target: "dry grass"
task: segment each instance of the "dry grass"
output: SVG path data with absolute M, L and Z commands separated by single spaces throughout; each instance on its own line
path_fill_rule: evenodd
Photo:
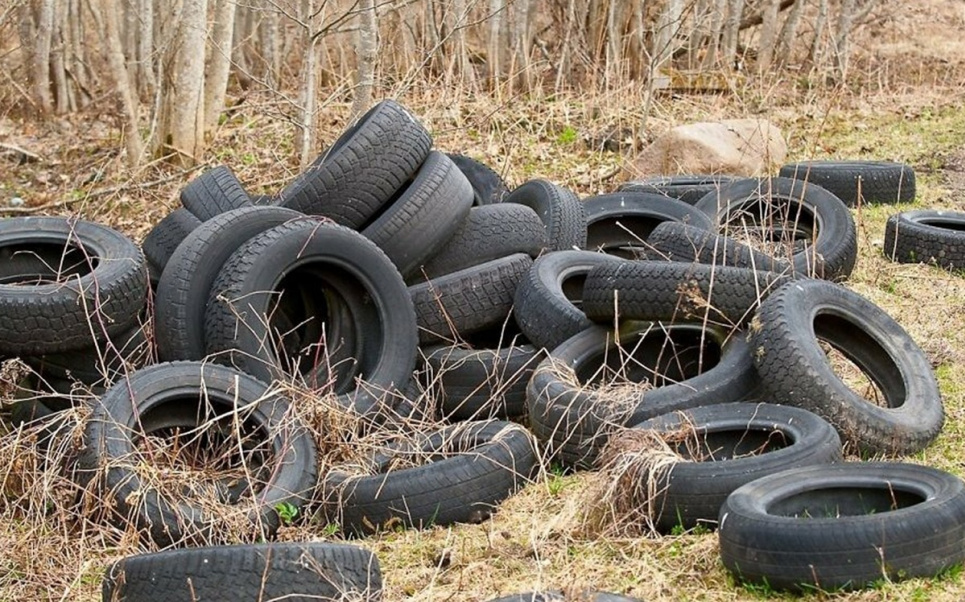
M 356 542 L 378 554 L 385 578 L 385 601 L 487 600 L 500 595 L 541 588 L 609 590 L 649 600 L 754 600 L 773 595 L 767 591 L 735 585 L 720 565 L 713 533 L 646 538 L 613 529 L 588 529 L 590 519 L 612 508 L 626 515 L 612 498 L 600 498 L 600 491 L 619 489 L 610 472 L 602 471 L 564 475 L 551 473 L 506 502 L 489 522 L 420 531 L 388 532 Z M 960 161 L 965 131 L 962 82 L 945 80 L 945 88 L 874 86 L 870 76 L 862 88 L 816 89 L 788 77 L 752 82 L 728 95 L 658 99 L 648 120 L 651 128 L 697 119 L 762 114 L 782 126 L 790 141 L 790 159 L 849 158 L 901 160 L 913 164 L 919 175 L 919 195 L 914 207 L 965 210 Z M 135 534 L 83 516 L 80 492 L 65 469 L 76 456 L 87 409 L 63 411 L 54 423 L 56 445 L 42 452 L 36 443 L 47 435 L 40 425 L 12 428 L 6 419 L 22 366 L 4 365 L 0 430 L 0 600 L 98 600 L 103 569 L 111 560 L 154 548 L 138 541 Z M 635 126 L 642 120 L 639 91 L 628 88 L 615 92 L 554 97 L 464 98 L 457 91 L 411 90 L 402 98 L 433 132 L 437 148 L 470 154 L 494 166 L 513 185 L 532 177 L 547 177 L 587 195 L 611 191 L 626 157 L 589 148 L 581 142 L 613 127 Z M 193 174 L 153 163 L 134 173 L 125 171 L 116 152 L 117 140 L 108 122 L 77 115 L 51 127 L 0 123 L 0 130 L 44 157 L 41 163 L 6 168 L 0 179 L 0 204 L 16 195 L 44 213 L 70 213 L 106 222 L 140 240 L 154 223 L 178 204 L 177 191 Z M 923 347 L 936 368 L 947 412 L 946 430 L 930 448 L 908 459 L 965 475 L 965 278 L 932 267 L 892 264 L 879 251 L 887 215 L 911 207 L 890 205 L 855 209 L 859 240 L 859 264 L 847 286 L 871 299 L 899 321 Z M 274 192 L 296 173 L 289 129 L 284 120 L 264 118 L 257 102 L 236 112 L 215 135 L 207 161 L 228 164 L 253 193 Z M 360 427 L 329 400 L 288 385 L 302 419 L 312 428 L 323 454 L 322 469 L 336 463 L 362 463 L 366 454 L 390 441 L 394 435 L 376 432 L 361 438 L 346 436 Z M 943 578 L 882 585 L 873 591 L 814 596 L 847 600 L 959 600 L 965 597 L 965 583 L 955 574 Z M 282 527 L 278 537 L 285 540 L 340 538 L 333 528 L 310 520 L 310 508 L 291 526 Z M 918 57 L 956 51 L 952 42 L 923 46 L 903 37 L 882 39 L 881 52 Z M 321 123 L 320 140 L 333 140 L 343 126 L 349 105 L 333 103 Z M 195 477 L 190 456 L 174 456 L 177 479 Z M 623 479 L 639 484 L 626 469 Z

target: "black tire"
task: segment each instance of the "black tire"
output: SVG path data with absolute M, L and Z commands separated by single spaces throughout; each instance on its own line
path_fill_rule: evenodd
M 158 284 L 155 296 L 155 338 L 161 361 L 200 360 L 205 357 L 204 318 L 211 288 L 225 263 L 232 253 L 255 235 L 304 215 L 295 211 L 279 207 L 252 206 L 228 211 L 209 220 L 189 234 L 171 256 Z
M 171 212 L 155 225 L 145 238 L 142 244 L 143 252 L 147 259 L 152 285 L 156 285 L 170 257 L 174 252 L 179 244 L 196 228 L 203 222 L 187 209 L 180 208 Z
M 610 324 L 618 317 L 622 320 L 676 321 L 687 320 L 705 321 L 728 326 L 742 325 L 751 319 L 763 300 L 787 281 L 788 277 L 772 272 L 699 264 L 656 261 L 625 261 L 596 267 L 587 273 L 583 291 L 583 310 L 588 318 L 599 323 Z
M 586 245 L 586 212 L 582 202 L 576 194 L 564 187 L 544 180 L 531 180 L 516 188 L 504 198 L 503 203 L 516 203 L 528 206 L 536 212 L 546 227 L 549 246 L 551 250 L 583 249 Z
M 680 456 L 681 460 L 660 466 L 646 477 L 648 485 L 640 491 L 656 491 L 655 496 L 640 500 L 642 508 L 648 508 L 653 527 L 660 533 L 669 533 L 679 528 L 692 529 L 700 525 L 712 528 L 716 527 L 720 509 L 728 495 L 741 486 L 758 478 L 794 467 L 828 464 L 842 461 L 842 447 L 840 438 L 832 426 L 815 414 L 799 408 L 762 403 L 729 403 L 695 408 L 656 417 L 633 426 L 634 430 L 651 431 Z
M 637 324 L 621 330 L 619 346 L 628 350 L 631 359 L 623 367 L 611 329 L 594 326 L 574 336 L 555 349 L 537 368 L 527 387 L 527 403 L 531 430 L 546 446 L 549 455 L 569 467 L 592 468 L 600 451 L 615 428 L 638 423 L 663 413 L 695 407 L 743 400 L 758 384 L 748 344 L 740 334 L 730 335 L 724 329 L 694 325 Z M 604 365 L 611 370 L 623 370 L 625 374 L 615 381 L 617 392 L 598 387 Z M 652 387 L 646 390 L 620 386 L 648 379 Z
M 834 284 L 816 280 L 801 280 L 786 285 L 770 296 L 762 305 L 749 335 L 763 388 L 774 402 L 806 408 L 822 416 L 836 427 L 843 438 L 864 454 L 909 454 L 925 448 L 940 432 L 944 419 L 944 413 L 936 378 L 927 357 L 904 329 L 881 309 L 856 293 Z M 855 392 L 837 375 L 820 342 L 828 344 L 856 365 L 881 391 L 883 408 Z
M 129 238 L 105 226 L 76 219 L 53 217 L 23 217 L 0 220 L 0 264 L 11 263 L 0 271 L 0 354 L 21 356 L 66 352 L 89 347 L 96 342 L 127 331 L 146 305 L 148 281 L 144 255 Z
M 485 163 L 464 155 L 452 153 L 448 153 L 448 157 L 452 160 L 469 181 L 473 189 L 474 196 L 473 205 L 478 206 L 500 203 L 508 193 L 508 187 L 501 176 Z
M 736 181 L 738 178 L 732 176 L 718 175 L 684 175 L 680 176 L 657 176 L 637 181 L 626 182 L 618 188 L 618 192 L 640 192 L 660 195 L 677 199 L 691 205 L 695 204 L 706 195 Z
M 427 388 L 436 389 L 440 413 L 445 420 L 477 420 L 490 418 L 505 419 L 521 417 L 526 411 L 526 386 L 536 366 L 542 360 L 542 354 L 531 344 L 509 345 L 496 349 L 469 349 L 459 346 L 441 346 L 428 349 L 425 360 L 427 369 Z
M 719 535 L 721 556 L 724 566 L 742 581 L 765 584 L 774 589 L 831 591 L 863 588 L 882 581 L 935 576 L 965 561 L 965 487 L 959 477 L 930 467 L 896 463 L 863 462 L 796 468 L 756 480 L 734 491 L 721 508 Z
M 914 170 L 908 164 L 879 161 L 803 161 L 782 166 L 779 173 L 780 177 L 792 178 L 813 183 L 829 191 L 849 206 L 857 206 L 859 202 L 871 204 L 913 202 L 916 195 L 916 179 Z
M 515 292 L 518 284 L 533 263 L 531 258 L 524 254 L 514 254 L 409 287 L 409 293 L 414 304 L 419 331 L 418 340 L 423 344 L 444 341 L 457 341 L 468 335 L 503 324 L 511 314 Z
M 375 602 L 381 599 L 382 578 L 378 559 L 371 551 L 345 544 L 303 542 L 218 546 L 166 551 L 127 557 L 113 563 L 106 569 L 102 587 L 103 602 L 180 602 L 188 600 L 284 600 L 288 602 L 305 602 L 323 600 L 351 600 L 361 602 Z
M 275 506 L 286 503 L 298 507 L 309 500 L 316 482 L 315 446 L 309 432 L 295 419 L 289 400 L 269 391 L 267 385 L 242 372 L 212 363 L 183 362 L 154 365 L 138 371 L 109 390 L 95 406 L 84 430 L 84 447 L 78 459 L 77 478 L 121 529 L 132 525 L 160 546 L 185 542 L 237 538 L 239 533 L 217 534 L 203 505 L 214 503 L 228 507 L 242 504 L 248 522 L 258 538 L 271 536 L 280 524 Z M 166 488 L 144 480 L 139 466 L 152 460 L 137 448 L 146 436 L 177 437 L 178 431 L 193 440 L 199 449 L 216 447 L 198 434 L 199 429 L 213 437 L 222 436 L 234 450 L 244 445 L 250 452 L 237 460 L 246 462 L 248 469 L 232 486 L 215 484 L 216 494 L 202 501 L 196 494 L 169 483 Z M 249 433 L 251 438 L 238 439 L 241 433 Z
M 429 133 L 407 109 L 392 100 L 384 100 L 371 109 L 343 133 L 329 149 L 317 158 L 310 167 L 279 194 L 280 205 L 305 213 L 325 216 L 342 225 L 359 230 L 414 176 L 429 154 L 432 143 Z
M 710 231 L 713 225 L 707 214 L 679 200 L 655 194 L 627 192 L 594 196 L 584 200 L 587 217 L 587 235 L 586 248 L 626 258 L 635 258 L 634 248 L 646 250 L 648 237 L 659 224 L 670 221 L 684 223 Z
M 623 261 L 616 257 L 597 252 L 572 250 L 552 252 L 538 258 L 519 283 L 515 294 L 513 311 L 514 319 L 525 336 L 539 349 L 552 350 L 565 341 L 594 324 L 582 311 L 583 288 L 586 276 L 592 268 Z
M 126 331 L 88 348 L 55 354 L 26 357 L 22 360 L 45 380 L 60 381 L 70 383 L 79 382 L 89 387 L 109 386 L 129 371 L 150 363 L 154 355 L 145 325 L 137 323 Z
M 415 366 L 417 341 L 415 311 L 400 274 L 381 250 L 357 232 L 332 223 L 306 218 L 278 226 L 253 237 L 230 256 L 212 287 L 205 315 L 206 352 L 218 355 L 215 360 L 232 364 L 266 381 L 296 373 L 302 376 L 310 387 L 332 387 L 342 405 L 364 415 L 376 409 L 383 394 L 407 382 Z
M 404 278 L 410 275 L 445 244 L 466 218 L 472 204 L 472 190 L 468 181 L 447 156 L 436 151 L 432 151 L 410 184 L 361 233 L 378 245 L 396 266 Z
M 787 262 L 756 250 L 729 237 L 682 223 L 668 221 L 658 225 L 647 239 L 647 249 L 644 254 L 648 259 L 683 262 L 696 262 L 704 264 L 786 273 L 791 273 L 792 269 Z
M 180 196 L 183 207 L 188 210 L 203 222 L 230 210 L 251 206 L 251 198 L 233 172 L 224 165 L 207 170 L 195 178 L 182 189 Z
M 384 453 L 372 455 L 368 460 L 369 476 L 354 474 L 335 467 L 321 482 L 322 512 L 326 520 L 338 524 L 346 534 L 361 535 L 400 525 L 417 528 L 448 525 L 459 522 L 481 522 L 491 515 L 496 505 L 530 482 L 539 465 L 530 433 L 517 424 L 496 421 L 459 423 L 424 435 L 418 443 L 394 450 L 386 448 Z M 420 456 L 429 463 L 409 468 L 391 470 L 392 464 Z
M 431 279 L 516 253 L 525 253 L 533 257 L 538 256 L 547 246 L 546 230 L 542 222 L 532 209 L 522 205 L 506 203 L 473 207 L 466 218 L 443 248 L 424 264 L 413 279 Z
M 819 186 L 788 178 L 743 179 L 703 198 L 695 206 L 713 217 L 718 225 L 718 232 L 739 239 L 749 231 L 766 240 L 773 238 L 789 255 L 796 274 L 820 277 L 829 280 L 843 280 L 849 276 L 854 267 L 857 255 L 856 226 L 850 212 L 841 200 Z M 804 236 L 805 248 L 801 249 L 794 245 L 794 240 L 786 239 L 789 233 L 796 237 Z
M 890 216 L 886 223 L 883 249 L 884 255 L 893 261 L 904 263 L 930 263 L 947 269 L 958 270 L 965 270 L 965 213 L 939 210 L 918 210 L 905 212 Z

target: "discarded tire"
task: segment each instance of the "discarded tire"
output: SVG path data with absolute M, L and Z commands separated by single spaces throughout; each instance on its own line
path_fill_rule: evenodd
M 519 283 L 515 293 L 513 312 L 516 323 L 529 340 L 539 349 L 552 350 L 570 338 L 594 324 L 582 310 L 583 289 L 586 276 L 593 267 L 616 263 L 623 260 L 611 255 L 588 251 L 571 250 L 551 252 L 537 259 Z
M 883 252 L 891 260 L 903 263 L 931 263 L 947 269 L 961 270 L 965 268 L 965 213 L 947 211 L 918 210 L 905 212 L 890 216 L 886 223 Z
M 156 286 L 170 257 L 187 235 L 203 223 L 195 215 L 186 209 L 180 208 L 173 211 L 163 218 L 149 231 L 142 244 L 143 252 L 147 259 L 150 277 L 152 285 Z
M 791 268 L 787 262 L 759 251 L 732 238 L 682 223 L 672 222 L 665 222 L 658 225 L 647 239 L 647 250 L 643 254 L 647 259 L 664 261 L 695 262 L 705 264 L 786 273 L 791 273 Z
M 149 602 L 233 599 L 303 602 L 322 600 L 351 600 L 361 602 L 376 602 L 381 599 L 382 578 L 378 560 L 371 552 L 358 547 L 342 544 L 305 542 L 218 546 L 165 551 L 127 557 L 113 563 L 106 569 L 102 589 L 102 601 Z
M 288 375 L 298 375 L 310 388 L 331 387 L 342 405 L 364 415 L 376 409 L 383 394 L 408 382 L 415 365 L 416 347 L 416 322 L 412 302 L 399 273 L 382 251 L 360 234 L 344 227 L 307 218 L 278 226 L 253 237 L 230 256 L 211 288 L 205 316 L 206 351 L 221 362 L 231 364 L 267 382 Z
M 618 190 L 622 192 L 640 192 L 660 195 L 680 200 L 690 205 L 694 205 L 702 198 L 708 194 L 714 192 L 738 179 L 732 176 L 718 175 L 682 175 L 678 176 L 657 176 L 637 181 L 633 181 L 622 184 Z
M 729 267 L 657 261 L 625 261 L 596 267 L 587 274 L 583 296 L 583 308 L 589 319 L 606 324 L 612 324 L 614 319 L 664 321 L 696 320 L 733 326 L 745 323 L 751 319 L 762 301 L 789 279 L 777 273 Z
M 639 491 L 654 491 L 654 496 L 641 500 L 641 507 L 648 509 L 652 523 L 658 532 L 669 533 L 676 528 L 692 529 L 697 526 L 716 527 L 720 508 L 729 494 L 739 487 L 758 478 L 795 467 L 828 464 L 842 460 L 841 442 L 833 427 L 815 414 L 799 408 L 762 403 L 728 403 L 701 407 L 659 416 L 633 426 L 633 431 L 650 433 L 666 446 L 666 450 L 679 456 L 679 460 L 658 466 L 646 474 L 646 487 L 640 486 Z
M 647 238 L 657 226 L 665 222 L 680 222 L 710 231 L 713 226 L 707 214 L 680 200 L 659 195 L 639 192 L 626 192 L 594 196 L 584 200 L 586 211 L 586 248 L 630 259 L 636 258 L 636 249 L 647 250 Z
M 384 100 L 371 109 L 343 133 L 330 148 L 317 158 L 310 167 L 279 193 L 280 205 L 305 213 L 325 216 L 342 225 L 355 229 L 364 227 L 419 169 L 429 153 L 432 143 L 430 135 L 409 111 L 394 101 Z
M 21 356 L 65 352 L 89 347 L 95 342 L 128 330 L 145 307 L 148 281 L 144 255 L 130 239 L 105 226 L 80 220 L 54 217 L 20 217 L 0 220 L 0 262 L 4 265 L 0 286 L 0 354 Z
M 253 205 L 251 199 L 240 182 L 231 170 L 225 166 L 219 166 L 208 170 L 196 177 L 183 188 L 180 195 L 182 206 L 204 222 L 227 211 Z
M 916 195 L 916 180 L 914 170 L 907 164 L 878 161 L 803 161 L 782 166 L 779 173 L 781 177 L 803 180 L 817 185 L 831 192 L 849 206 L 856 206 L 860 202 L 872 204 L 910 202 L 914 200 Z
M 756 480 L 734 491 L 721 508 L 719 534 L 721 557 L 726 568 L 742 581 L 765 584 L 776 589 L 833 591 L 866 587 L 885 579 L 893 580 L 934 576 L 965 561 L 965 488 L 958 477 L 932 468 L 908 464 L 863 462 L 795 468 Z
M 529 181 L 514 189 L 502 202 L 523 204 L 534 210 L 546 226 L 549 249 L 554 250 L 582 249 L 586 244 L 586 213 L 584 205 L 576 194 L 566 188 L 544 180 L 537 179 Z
M 766 398 L 778 403 L 798 406 L 815 412 L 833 424 L 844 439 L 863 453 L 892 455 L 913 453 L 926 447 L 940 432 L 944 419 L 943 407 L 937 383 L 928 358 L 903 328 L 877 306 L 859 295 L 835 284 L 816 280 L 800 280 L 785 285 L 765 300 L 750 330 L 750 342 Z M 833 367 L 821 343 L 828 345 L 854 364 L 863 376 L 875 386 L 859 393 L 847 384 Z
M 691 324 L 666 325 L 651 323 L 638 323 L 621 330 L 619 342 L 614 340 L 611 329 L 595 326 L 580 333 L 550 352 L 549 357 L 538 366 L 528 385 L 527 402 L 531 430 L 546 447 L 549 455 L 567 465 L 582 468 L 591 468 L 614 428 L 638 423 L 663 413 L 700 406 L 742 400 L 758 383 L 747 343 L 739 335 L 729 336 L 725 329 Z
M 84 430 L 84 448 L 79 458 L 77 476 L 100 508 L 108 509 L 110 519 L 124 529 L 131 525 L 160 546 L 190 541 L 211 541 L 220 535 L 212 531 L 215 523 L 205 506 L 215 505 L 225 511 L 237 513 L 261 537 L 270 536 L 281 523 L 275 507 L 282 503 L 298 507 L 309 500 L 316 481 L 315 447 L 311 436 L 291 412 L 290 401 L 268 391 L 268 386 L 248 375 L 224 366 L 191 362 L 158 364 L 138 371 L 108 391 L 96 406 Z M 156 447 L 151 455 L 142 450 L 147 441 L 168 440 L 178 449 L 196 448 L 197 454 L 219 449 L 241 457 L 220 459 L 227 473 L 224 478 L 205 477 L 205 486 L 189 490 L 178 480 L 167 482 L 154 480 L 169 471 L 177 474 L 184 458 L 171 459 L 172 464 L 165 472 L 155 458 L 171 455 Z M 214 470 L 214 460 L 203 465 L 206 470 Z
M 448 153 L 449 157 L 466 177 L 472 186 L 474 198 L 472 206 L 479 206 L 500 203 L 508 193 L 508 188 L 502 177 L 490 167 L 484 163 L 471 157 L 464 155 L 452 153 Z
M 749 237 L 768 244 L 778 252 L 784 253 L 791 262 L 797 275 L 815 276 L 829 280 L 845 280 L 853 270 L 857 255 L 856 227 L 849 210 L 840 199 L 818 186 L 787 178 L 765 178 L 740 180 L 704 197 L 695 205 L 716 220 L 719 233 L 734 237 Z M 804 243 L 802 249 L 796 242 Z
M 155 295 L 155 337 L 161 361 L 200 360 L 205 357 L 204 317 L 210 291 L 224 264 L 235 250 L 257 234 L 303 215 L 295 211 L 279 207 L 253 206 L 228 211 L 210 219 L 190 233 L 172 254 L 158 284 Z
M 490 421 L 461 423 L 427 434 L 416 444 L 374 455 L 363 469 L 371 472 L 354 475 L 336 467 L 322 481 L 323 514 L 328 521 L 337 523 L 346 533 L 360 535 L 399 525 L 418 528 L 446 525 L 457 522 L 479 522 L 488 518 L 497 504 L 529 482 L 538 464 L 530 435 L 520 426 L 508 422 Z M 394 464 L 420 459 L 426 463 L 409 468 L 392 469 Z

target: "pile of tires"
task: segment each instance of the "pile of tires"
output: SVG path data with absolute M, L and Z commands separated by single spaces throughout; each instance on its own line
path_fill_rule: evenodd
M 246 542 L 272 541 L 284 525 L 308 513 L 347 536 L 486 520 L 508 496 L 540 477 L 543 460 L 574 470 L 610 469 L 620 455 L 661 453 L 673 461 L 632 474 L 656 484 L 637 505 L 646 524 L 663 533 L 705 525 L 719 528 L 724 565 L 740 577 L 779 586 L 858 587 L 870 580 L 870 559 L 851 571 L 828 534 L 846 532 L 888 561 L 888 576 L 930 574 L 965 556 L 949 539 L 928 539 L 933 558 L 903 545 L 892 521 L 941 505 L 944 532 L 955 535 L 965 523 L 958 491 L 947 475 L 921 476 L 899 463 L 842 462 L 845 452 L 896 457 L 922 451 L 940 433 L 945 415 L 931 364 L 905 330 L 873 303 L 844 287 L 857 259 L 857 230 L 848 205 L 894 201 L 884 175 L 874 189 L 842 186 L 841 169 L 818 165 L 768 178 L 666 177 L 584 199 L 561 185 L 537 178 L 511 188 L 483 162 L 435 150 L 427 130 L 400 104 L 384 100 L 355 123 L 289 185 L 273 196 L 252 196 L 226 166 L 202 172 L 181 191 L 181 206 L 155 225 L 141 247 L 104 226 L 60 218 L 0 220 L 0 355 L 20 358 L 61 393 L 80 383 L 89 389 L 83 446 L 72 468 L 86 514 L 128 535 L 171 550 L 121 560 L 107 571 L 104 599 L 147 599 L 161 579 L 170 590 L 220 591 L 225 572 L 241 568 L 261 580 L 244 586 L 288 599 L 351 591 L 363 599 L 379 599 L 381 578 L 376 558 L 352 546 L 271 543 L 222 546 L 226 527 Z M 845 517 L 860 512 L 854 501 L 901 482 L 895 503 L 873 502 L 875 521 L 830 520 L 812 528 L 802 516 L 840 506 Z M 792 541 L 771 536 L 793 516 L 797 535 L 828 562 L 805 575 L 789 560 L 771 563 Z M 831 364 L 829 348 L 848 361 L 874 385 L 861 392 Z M 763 503 L 760 497 L 797 481 L 818 484 Z M 301 570 L 309 557 L 339 576 L 338 583 Z M 60 408 L 30 406 L 21 419 L 41 423 Z M 186 471 L 202 475 L 191 486 L 162 477 Z M 333 454 L 326 447 L 334 439 L 352 453 Z M 902 196 L 913 177 L 901 171 Z M 313 420 L 319 407 L 332 419 Z

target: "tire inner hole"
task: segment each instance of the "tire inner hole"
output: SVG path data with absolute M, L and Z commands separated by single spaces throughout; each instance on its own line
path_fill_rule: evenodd
M 152 484 L 158 491 L 198 499 L 212 499 L 222 504 L 236 504 L 262 490 L 271 477 L 272 459 L 274 455 L 269 434 L 264 427 L 243 411 L 234 413 L 232 401 L 194 395 L 184 395 L 169 399 L 140 414 L 141 429 L 137 432 L 134 443 L 139 453 L 150 460 Z
M 872 336 L 845 317 L 820 312 L 814 319 L 814 331 L 820 347 L 824 352 L 831 370 L 852 392 L 869 403 L 884 408 L 898 408 L 904 403 L 906 392 L 900 369 L 888 353 Z
M 816 219 L 813 213 L 799 202 L 775 197 L 770 200 L 762 198 L 734 206 L 729 211 L 724 230 L 725 234 L 757 250 L 773 256 L 786 259 L 805 251 L 813 244 L 817 235 Z
M 33 242 L 26 244 L 11 244 L 0 246 L 0 284 L 31 286 L 46 284 L 62 283 L 72 278 L 81 277 L 90 273 L 97 268 L 98 262 L 97 258 L 80 246 L 71 243 L 39 242 Z
M 793 443 L 790 437 L 782 431 L 771 428 L 750 426 L 750 427 L 723 428 L 714 430 L 702 429 L 688 432 L 668 440 L 673 450 L 687 461 L 698 462 L 708 462 L 732 460 L 780 450 Z
M 832 518 L 869 515 L 898 510 L 924 502 L 926 498 L 919 493 L 888 486 L 885 482 L 878 485 L 820 488 L 799 493 L 776 501 L 767 508 L 768 514 L 798 518 Z

